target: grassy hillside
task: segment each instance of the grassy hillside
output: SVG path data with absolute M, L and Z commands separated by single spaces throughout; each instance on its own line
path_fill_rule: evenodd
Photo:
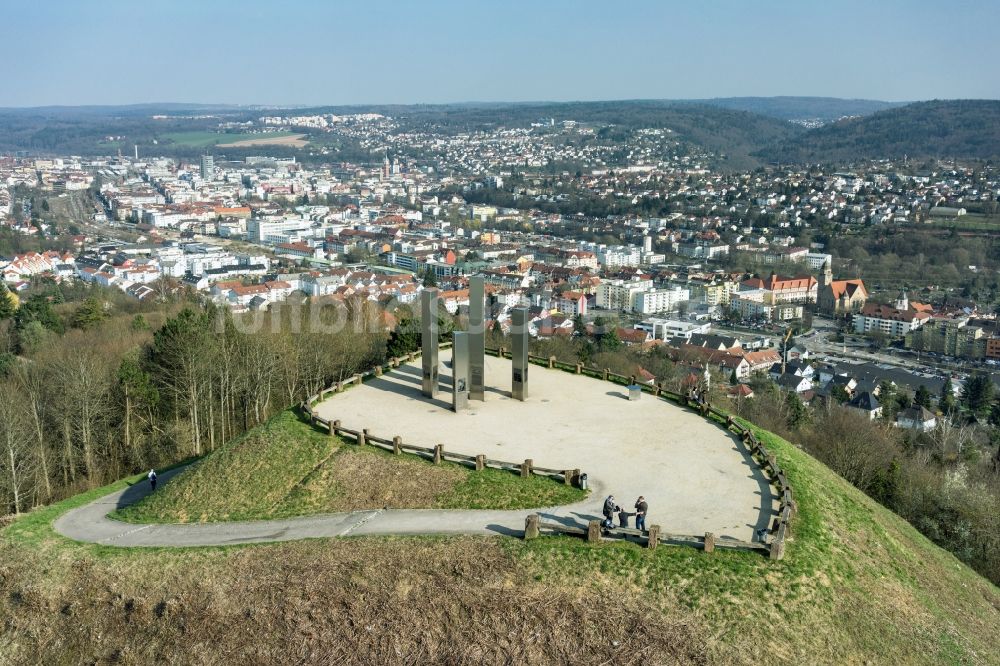
M 922 102 L 882 111 L 863 117 L 836 122 L 802 134 L 761 150 L 754 154 L 770 161 L 791 162 L 839 162 L 870 158 L 930 157 L 995 159 L 1000 156 L 1000 100 L 951 100 Z
M 686 547 L 661 547 L 652 552 L 628 543 L 589 544 L 567 537 L 548 537 L 528 542 L 496 537 L 428 538 L 353 538 L 236 548 L 125 550 L 72 543 L 52 533 L 51 520 L 86 496 L 29 514 L 0 533 L 0 654 L 11 662 L 40 661 L 48 663 L 170 661 L 213 663 L 242 660 L 308 663 L 648 663 L 999 664 L 1000 591 L 810 457 L 771 434 L 760 432 L 794 486 L 800 509 L 785 559 L 776 563 L 754 554 L 718 551 L 708 555 Z
M 193 522 L 282 518 L 313 513 L 385 508 L 475 508 L 508 509 L 540 507 L 575 502 L 587 497 L 584 491 L 538 476 L 522 479 L 510 473 L 497 470 L 478 472 L 450 463 L 436 465 L 412 455 L 396 456 L 371 446 L 361 449 L 313 429 L 288 409 L 184 471 L 150 497 L 117 513 L 117 517 L 131 522 Z

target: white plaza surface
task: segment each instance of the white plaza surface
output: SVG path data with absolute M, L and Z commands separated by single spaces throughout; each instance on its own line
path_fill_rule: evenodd
M 696 535 L 711 531 L 718 536 L 751 540 L 756 529 L 767 525 L 778 504 L 767 481 L 730 432 L 694 413 L 645 393 L 638 401 L 627 401 L 625 388 L 604 381 L 532 365 L 528 374 L 529 397 L 524 403 L 510 399 L 511 360 L 486 356 L 486 402 L 470 401 L 468 410 L 457 414 L 451 410 L 450 350 L 441 350 L 441 390 L 432 401 L 421 395 L 421 359 L 327 399 L 315 408 L 320 417 L 340 420 L 347 429 L 368 428 L 375 435 L 389 438 L 399 434 L 405 443 L 423 446 L 444 445 L 445 450 L 519 463 L 530 457 L 537 466 L 558 469 L 579 469 L 588 474 L 592 492 L 589 500 L 574 506 L 549 508 L 542 512 L 582 522 L 599 515 L 603 499 L 610 492 L 622 507 L 630 509 L 640 494 L 650 503 L 647 524 L 658 524 L 667 532 Z

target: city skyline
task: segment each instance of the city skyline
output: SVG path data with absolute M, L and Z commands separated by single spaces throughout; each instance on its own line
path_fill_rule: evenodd
M 664 3 L 638 3 L 613 13 L 600 3 L 552 2 L 540 7 L 518 2 L 496 5 L 443 2 L 404 5 L 301 2 L 277 9 L 262 2 L 103 3 L 100 8 L 61 1 L 9 8 L 8 25 L 15 27 L 0 46 L 0 54 L 11 63 L 0 107 L 158 103 L 269 105 L 283 106 L 642 99 L 692 99 L 737 96 L 823 96 L 904 101 L 928 99 L 1000 97 L 1000 72 L 990 64 L 1000 61 L 1000 47 L 989 33 L 1000 17 L 1000 7 L 980 1 L 944 6 L 929 2 L 886 2 L 874 7 L 853 0 L 819 7 L 779 1 L 762 6 L 726 1 L 703 7 Z M 963 49 L 940 48 L 948 25 L 961 25 Z

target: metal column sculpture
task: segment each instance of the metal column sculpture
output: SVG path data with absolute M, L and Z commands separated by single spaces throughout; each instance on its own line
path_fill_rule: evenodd
M 512 398 L 523 401 L 528 398 L 528 355 L 529 351 L 528 324 L 528 309 L 521 307 L 511 310 L 512 318 L 511 332 L 512 342 Z
M 469 400 L 485 401 L 485 281 L 482 275 L 469 277 L 469 329 L 468 333 L 469 353 Z
M 469 398 L 469 347 L 470 335 L 465 332 L 453 332 L 452 364 L 452 403 L 454 412 L 459 412 L 467 409 Z
M 422 392 L 425 397 L 434 398 L 437 389 L 439 369 L 438 360 L 438 293 L 438 289 L 428 288 L 421 291 L 422 356 Z

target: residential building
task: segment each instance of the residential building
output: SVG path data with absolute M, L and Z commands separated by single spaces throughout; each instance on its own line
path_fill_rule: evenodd
M 869 333 L 877 331 L 889 337 L 903 337 L 912 331 L 918 329 L 932 318 L 930 314 L 910 307 L 905 294 L 896 303 L 896 307 L 882 304 L 868 303 L 855 315 L 854 320 L 855 331 L 859 333 Z
M 925 408 L 921 406 L 912 406 L 899 412 L 897 416 L 896 423 L 898 427 L 906 428 L 922 432 L 926 432 L 935 428 L 937 424 L 936 419 L 936 415 Z
M 911 349 L 938 353 L 951 356 L 967 358 L 984 358 L 987 354 L 988 340 L 982 328 L 978 326 L 971 326 L 967 317 L 948 318 L 944 317 L 931 317 L 922 327 L 906 333 L 906 346 Z

